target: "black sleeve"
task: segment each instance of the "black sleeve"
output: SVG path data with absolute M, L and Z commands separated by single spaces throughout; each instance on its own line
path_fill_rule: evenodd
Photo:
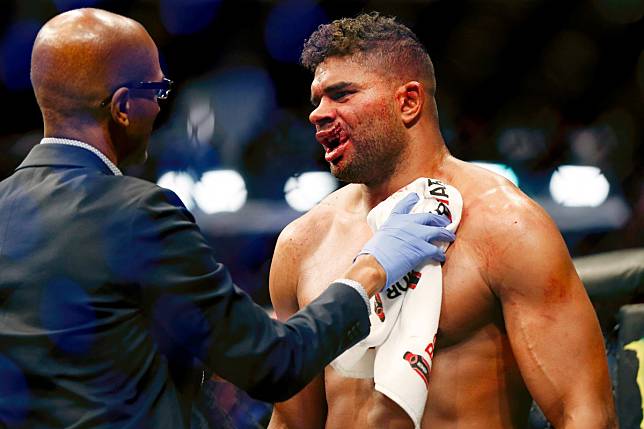
M 294 315 L 285 323 L 271 319 L 262 308 L 252 302 L 250 297 L 234 285 L 227 269 L 213 258 L 212 251 L 190 214 L 170 191 L 157 190 L 149 195 L 139 206 L 139 210 L 132 220 L 131 231 L 137 256 L 137 280 L 141 289 L 142 304 L 152 323 L 153 329 L 164 334 L 173 347 L 182 350 L 184 354 L 198 359 L 219 375 L 247 391 L 256 398 L 267 401 L 283 401 L 298 392 L 335 357 L 369 333 L 369 322 L 363 299 L 354 289 L 343 285 L 333 285 L 304 309 Z

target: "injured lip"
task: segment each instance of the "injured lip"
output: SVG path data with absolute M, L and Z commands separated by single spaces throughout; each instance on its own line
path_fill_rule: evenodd
M 350 139 L 343 133 L 341 133 L 338 139 L 329 140 L 325 146 L 325 160 L 330 163 L 335 164 L 341 160 L 345 154 L 349 145 Z
M 343 132 L 341 127 L 336 123 L 333 127 L 323 130 L 318 131 L 315 136 L 317 141 L 325 148 L 326 153 L 331 152 L 341 144 L 347 141 L 347 137 L 345 132 Z

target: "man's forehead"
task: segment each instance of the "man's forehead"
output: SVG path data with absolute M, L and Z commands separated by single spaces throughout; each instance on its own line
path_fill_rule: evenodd
M 316 89 L 323 89 L 328 86 L 333 85 L 338 82 L 360 82 L 378 75 L 363 63 L 358 61 L 352 57 L 345 57 L 331 57 L 326 59 L 317 66 L 311 86 L 312 92 Z

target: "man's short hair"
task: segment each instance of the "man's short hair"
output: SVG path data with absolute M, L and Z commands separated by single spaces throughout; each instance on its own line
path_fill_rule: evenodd
M 361 14 L 354 18 L 342 18 L 327 24 L 320 25 L 305 43 L 301 56 L 301 64 L 312 72 L 325 60 L 330 57 L 336 57 L 355 56 L 359 60 L 370 62 L 376 61 L 383 71 L 389 71 L 404 80 L 421 80 L 429 87 L 432 93 L 435 89 L 434 70 L 431 60 L 425 48 L 414 33 L 406 26 L 397 22 L 395 18 L 383 16 L 376 12 Z

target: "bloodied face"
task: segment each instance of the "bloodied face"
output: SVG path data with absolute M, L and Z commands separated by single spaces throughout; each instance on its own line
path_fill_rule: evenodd
M 311 101 L 315 107 L 309 117 L 310 121 L 316 128 L 316 138 L 325 150 L 325 159 L 329 164 L 332 173 L 341 180 L 353 183 L 376 184 L 387 179 L 403 164 L 406 150 L 406 139 L 405 128 L 397 112 L 397 104 L 395 96 L 395 85 L 386 74 L 377 72 L 349 57 L 330 57 L 318 66 L 311 87 Z

